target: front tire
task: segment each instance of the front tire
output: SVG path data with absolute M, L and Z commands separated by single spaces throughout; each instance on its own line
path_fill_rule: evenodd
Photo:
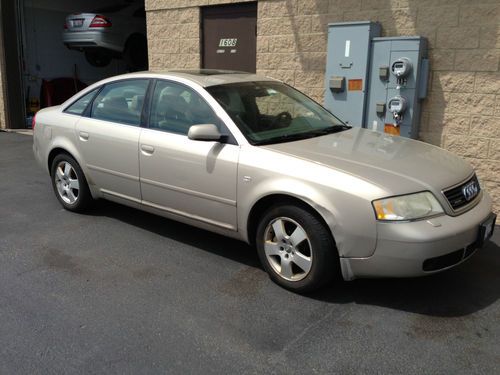
M 70 211 L 80 212 L 88 208 L 92 201 L 92 197 L 84 174 L 77 162 L 70 156 L 66 154 L 59 154 L 53 160 L 51 168 L 51 175 L 52 185 L 57 198 L 64 208 Z
M 339 273 L 339 259 L 335 244 L 329 231 L 316 215 L 301 207 L 292 205 L 282 205 L 270 208 L 262 217 L 258 226 L 256 236 L 257 251 L 262 264 L 272 280 L 287 289 L 300 293 L 310 292 L 319 288 L 334 279 Z

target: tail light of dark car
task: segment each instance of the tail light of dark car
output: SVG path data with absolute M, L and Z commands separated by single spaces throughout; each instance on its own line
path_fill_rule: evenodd
M 101 28 L 102 27 L 111 27 L 112 25 L 111 21 L 109 19 L 102 15 L 96 15 L 93 19 L 89 26 L 89 27 L 93 28 L 97 28 L 97 27 Z

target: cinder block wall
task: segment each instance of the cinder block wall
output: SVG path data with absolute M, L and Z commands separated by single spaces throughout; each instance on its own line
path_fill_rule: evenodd
M 292 84 L 320 102 L 324 95 L 323 83 L 326 57 L 327 24 L 331 22 L 371 20 L 382 23 L 383 34 L 392 36 L 421 35 L 428 38 L 431 69 L 428 98 L 424 101 L 420 132 L 421 140 L 443 147 L 469 160 L 476 169 L 481 180 L 493 197 L 496 211 L 500 213 L 500 0 L 259 0 L 258 4 L 257 71 Z M 146 0 L 150 65 L 152 69 L 185 68 L 200 68 L 200 6 L 237 2 L 210 0 Z

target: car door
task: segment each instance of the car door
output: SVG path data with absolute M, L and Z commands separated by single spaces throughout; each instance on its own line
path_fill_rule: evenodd
M 87 111 L 87 116 L 82 117 L 76 126 L 77 137 L 80 151 L 84 159 L 85 165 L 89 172 L 89 182 L 96 185 L 102 193 L 124 199 L 140 202 L 138 147 L 139 142 L 142 107 L 147 89 L 150 81 L 146 79 L 129 79 L 106 84 L 101 90 Z
M 222 134 L 228 134 L 228 130 L 205 100 L 191 88 L 179 83 L 169 81 L 157 80 L 151 100 L 151 110 L 149 118 L 149 128 L 143 129 L 140 138 L 140 180 L 143 203 L 161 210 L 236 231 L 236 185 L 239 148 L 235 141 L 219 142 L 196 141 L 188 139 L 187 135 L 190 125 L 209 123 L 217 125 Z

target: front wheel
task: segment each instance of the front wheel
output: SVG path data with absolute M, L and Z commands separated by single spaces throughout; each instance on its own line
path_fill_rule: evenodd
M 57 198 L 64 208 L 71 211 L 82 211 L 90 205 L 92 198 L 86 179 L 78 163 L 70 156 L 66 154 L 59 154 L 53 159 L 51 170 L 51 176 L 53 188 Z
M 262 264 L 272 280 L 278 284 L 292 291 L 303 293 L 315 290 L 332 280 L 339 272 L 339 261 L 335 244 L 329 231 L 321 221 L 309 211 L 298 206 L 287 205 L 273 207 L 266 212 L 259 223 L 256 236 L 257 251 Z

